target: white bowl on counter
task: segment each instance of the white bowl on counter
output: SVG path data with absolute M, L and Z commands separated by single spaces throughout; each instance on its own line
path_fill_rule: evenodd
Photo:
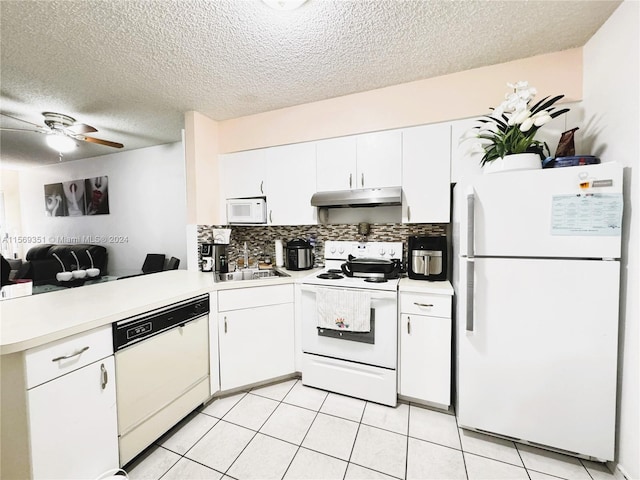
M 90 277 L 97 277 L 99 274 L 100 276 L 100 269 L 96 268 L 88 268 L 90 269 L 86 269 L 87 276 Z
M 70 273 L 72 273 L 72 277 L 75 279 L 81 279 L 86 277 L 87 275 L 87 271 L 85 270 L 74 270 Z
M 56 280 L 60 282 L 72 280 L 73 276 L 72 272 L 62 271 L 64 272 L 58 272 L 56 275 Z

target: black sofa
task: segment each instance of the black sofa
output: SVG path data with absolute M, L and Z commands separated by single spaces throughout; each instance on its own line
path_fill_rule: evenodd
M 91 261 L 87 252 L 92 256 L 94 267 L 100 269 L 101 275 L 105 275 L 107 271 L 107 264 L 108 256 L 106 247 L 98 245 L 88 244 L 44 244 L 30 248 L 20 269 L 15 275 L 15 279 L 32 279 L 34 284 L 39 284 L 55 282 L 57 273 L 62 271 L 62 267 L 54 255 L 54 252 L 63 263 L 67 272 L 77 269 L 86 269 L 91 267 Z M 72 253 L 73 251 L 78 258 L 78 263 Z

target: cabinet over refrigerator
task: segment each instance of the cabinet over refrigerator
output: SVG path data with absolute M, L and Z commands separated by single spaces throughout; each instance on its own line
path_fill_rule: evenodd
M 456 295 L 456 313 L 458 376 L 458 414 L 461 427 L 489 433 L 587 458 L 611 461 L 614 457 L 619 291 L 622 209 L 622 169 L 617 163 L 604 163 L 599 165 L 490 174 L 477 177 L 471 187 L 458 184 L 454 191 L 454 284 Z

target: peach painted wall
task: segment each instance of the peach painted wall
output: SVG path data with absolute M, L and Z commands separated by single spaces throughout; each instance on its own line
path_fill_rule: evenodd
M 378 89 L 219 122 L 220 153 L 225 153 L 374 131 L 384 130 L 470 117 L 488 112 L 489 107 L 499 104 L 507 91 L 506 83 L 525 79 L 538 89 L 540 98 L 546 95 L 566 94 L 566 101 L 578 101 L 582 99 L 582 47 L 569 50 L 522 59 L 433 78 Z
M 195 111 L 185 112 L 185 159 L 187 194 L 187 223 L 192 224 L 217 224 L 222 220 L 218 218 L 219 207 L 218 192 L 219 181 L 218 177 L 217 158 L 219 151 L 219 145 L 218 122 Z

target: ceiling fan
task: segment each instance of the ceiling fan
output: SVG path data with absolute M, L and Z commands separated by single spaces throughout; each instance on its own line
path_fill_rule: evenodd
M 1 112 L 0 115 L 34 126 L 37 129 L 29 129 L 0 127 L 0 130 L 8 131 L 31 132 L 45 134 L 47 143 L 52 148 L 60 152 L 68 152 L 76 147 L 74 140 L 84 141 L 116 148 L 124 148 L 123 144 L 84 135 L 90 133 L 97 132 L 97 129 L 87 124 L 77 123 L 73 117 L 63 114 L 51 112 L 43 112 L 45 127 Z

